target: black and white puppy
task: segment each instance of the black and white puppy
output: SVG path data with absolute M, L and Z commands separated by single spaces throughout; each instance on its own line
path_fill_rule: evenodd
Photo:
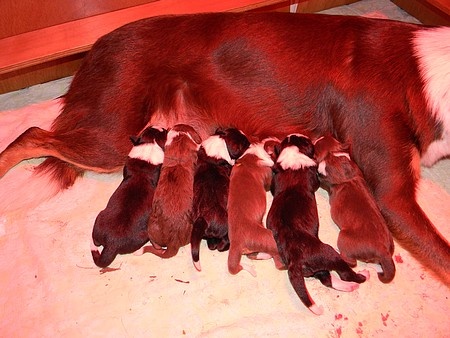
M 194 193 L 192 213 L 194 221 L 191 238 L 191 252 L 194 265 L 197 270 L 201 271 L 201 265 L 199 259 L 200 244 L 202 239 L 206 239 L 210 250 L 226 251 L 229 248 L 227 203 L 231 170 L 235 160 L 241 156 L 250 144 L 246 136 L 240 131 L 234 128 L 217 129 L 215 134 L 203 141 L 198 153 L 198 157 L 196 170 L 194 178 Z
M 283 140 L 277 152 L 279 156 L 274 167 L 274 175 L 271 186 L 271 191 L 274 197 L 267 218 L 267 226 L 273 233 L 281 259 L 287 267 L 289 279 L 300 300 L 314 313 L 318 315 L 323 313 L 323 308 L 315 304 L 309 295 L 305 283 L 304 277 L 314 277 L 320 280 L 325 286 L 344 291 L 353 291 L 358 285 L 366 280 L 365 276 L 354 272 L 332 247 L 322 242 L 318 237 L 319 221 L 315 193 L 319 186 L 319 181 L 317 175 L 317 163 L 313 160 L 314 149 L 310 139 L 300 134 L 291 134 Z M 337 271 L 341 279 L 329 274 L 333 270 Z
M 152 206 L 153 197 L 157 184 L 164 155 L 164 146 L 167 135 L 167 129 L 148 127 L 137 137 L 130 138 L 133 145 L 123 170 L 123 180 L 110 198 L 105 209 L 100 212 L 95 221 L 92 234 L 91 252 L 95 264 L 100 267 L 106 267 L 111 264 L 118 254 L 127 254 L 141 250 L 137 254 L 142 253 L 143 246 L 149 239 L 147 232 L 148 219 Z M 101 245 L 103 250 L 98 250 Z

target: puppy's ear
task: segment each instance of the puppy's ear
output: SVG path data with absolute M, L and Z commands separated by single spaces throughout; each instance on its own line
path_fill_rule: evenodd
M 199 146 L 202 142 L 202 139 L 198 133 L 193 129 L 190 132 L 189 130 L 189 135 L 191 136 L 195 143 L 199 144 Z
M 279 155 L 281 150 L 281 144 L 280 142 L 276 140 L 270 139 L 264 143 L 264 149 L 269 155 L 274 162 L 275 162 Z
M 214 135 L 218 135 L 221 136 L 225 135 L 225 129 L 222 127 L 217 127 L 216 132 L 215 130 Z
M 160 145 L 161 149 L 165 150 L 165 144 L 167 140 L 167 135 L 168 131 L 165 129 L 162 130 L 162 131 L 158 133 L 157 137 L 155 137 L 155 140 L 159 147 Z
M 130 140 L 134 146 L 136 146 L 140 144 L 140 138 L 137 136 L 130 136 Z

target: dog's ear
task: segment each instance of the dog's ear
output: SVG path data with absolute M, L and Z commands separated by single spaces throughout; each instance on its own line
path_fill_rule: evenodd
M 130 136 L 130 138 L 129 136 L 130 140 L 134 146 L 136 146 L 140 144 L 140 138 L 137 136 Z
M 199 146 L 202 142 L 202 139 L 198 133 L 192 128 L 192 129 L 193 130 L 189 131 L 189 135 L 191 136 L 195 143 L 197 143 Z

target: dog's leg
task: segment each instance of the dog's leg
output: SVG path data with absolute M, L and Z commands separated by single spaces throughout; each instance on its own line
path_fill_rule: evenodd
M 191 244 L 191 252 L 193 263 L 197 271 L 201 271 L 201 267 L 199 255 L 200 248 L 200 244 L 203 237 L 208 226 L 207 222 L 203 217 L 199 217 L 193 224 L 193 228 L 192 228 L 190 244 Z

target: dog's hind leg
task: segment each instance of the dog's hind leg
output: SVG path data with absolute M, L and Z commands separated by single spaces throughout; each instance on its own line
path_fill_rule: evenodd
M 204 235 L 208 225 L 206 221 L 203 217 L 198 217 L 195 221 L 192 228 L 190 244 L 191 244 L 191 252 L 193 263 L 195 267 L 198 271 L 201 271 L 201 267 L 199 254 L 201 241 Z

